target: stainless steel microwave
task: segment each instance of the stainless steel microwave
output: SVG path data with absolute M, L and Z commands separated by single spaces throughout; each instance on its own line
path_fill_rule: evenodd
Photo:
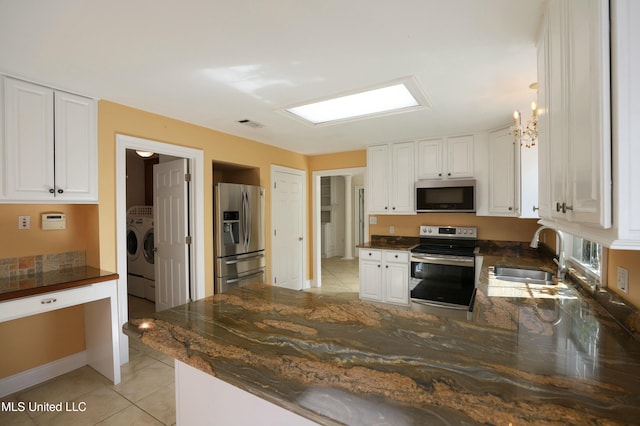
M 415 192 L 416 212 L 458 212 L 463 213 L 476 211 L 475 188 L 477 182 L 473 179 L 467 179 L 463 180 L 422 180 L 415 183 Z

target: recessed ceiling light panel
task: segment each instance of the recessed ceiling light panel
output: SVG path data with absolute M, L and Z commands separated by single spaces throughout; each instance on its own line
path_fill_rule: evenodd
M 415 79 L 409 78 L 389 83 L 370 89 L 356 92 L 284 109 L 284 112 L 304 120 L 312 125 L 325 125 L 382 115 L 394 114 L 400 112 L 409 111 L 430 106 L 427 100 Z

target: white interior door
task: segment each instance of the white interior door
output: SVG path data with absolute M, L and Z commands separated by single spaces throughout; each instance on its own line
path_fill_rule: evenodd
M 155 258 L 156 300 L 156 312 L 189 302 L 189 262 L 187 238 L 189 234 L 188 224 L 188 183 L 185 177 L 188 171 L 186 158 L 154 165 L 154 235 L 156 251 Z
M 302 290 L 304 277 L 304 258 L 303 260 L 305 227 L 304 212 L 304 175 L 295 171 L 288 172 L 279 169 L 272 172 L 272 226 L 273 230 L 272 237 L 272 248 L 273 281 L 274 285 L 296 290 Z

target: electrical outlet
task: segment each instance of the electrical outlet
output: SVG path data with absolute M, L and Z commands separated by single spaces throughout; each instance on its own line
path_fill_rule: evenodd
M 394 226 L 390 226 L 389 228 L 389 232 L 390 234 L 394 234 L 395 232 L 395 228 Z
M 618 289 L 619 289 L 625 293 L 628 293 L 628 272 L 626 268 L 621 267 L 617 267 L 617 285 Z
M 369 224 L 372 225 L 376 225 L 377 223 L 377 217 L 375 216 L 370 216 L 369 219 Z
M 19 216 L 18 221 L 18 229 L 22 230 L 26 230 L 30 229 L 30 216 Z

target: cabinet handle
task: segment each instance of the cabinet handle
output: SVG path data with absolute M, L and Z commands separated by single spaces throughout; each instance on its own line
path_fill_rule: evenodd
M 370 256 L 372 256 L 372 253 L 370 252 L 367 254 Z
M 385 210 L 388 210 L 388 208 L 389 207 L 385 206 Z
M 438 176 L 441 177 L 442 175 L 442 173 L 439 173 Z
M 385 266 L 388 270 L 389 266 L 388 265 Z
M 567 210 L 573 211 L 573 206 L 571 206 L 565 205 L 567 204 L 563 202 L 562 207 L 563 214 L 564 212 L 565 214 Z
M 47 298 L 49 299 L 45 299 L 41 300 L 41 304 L 49 304 L 54 303 L 58 300 L 55 298 Z
M 396 208 L 394 207 L 392 207 L 392 210 L 396 210 Z
M 49 191 L 49 193 L 54 194 L 55 192 L 54 188 L 50 188 Z
M 398 257 L 398 255 L 393 256 L 397 259 Z
M 559 203 L 561 202 L 557 202 L 556 205 L 556 211 L 559 212 L 561 211 L 563 207 L 562 207 L 564 203 L 562 204 Z
M 382 266 L 379 264 L 376 266 L 379 268 Z
M 63 189 L 59 189 L 57 190 L 58 194 L 63 194 L 64 190 L 63 192 Z
M 449 176 L 451 176 L 451 173 L 446 174 Z
M 513 210 L 513 207 L 508 207 L 508 210 L 511 211 Z
M 539 210 L 539 207 L 537 207 L 534 205 L 532 209 L 533 212 L 535 212 Z

